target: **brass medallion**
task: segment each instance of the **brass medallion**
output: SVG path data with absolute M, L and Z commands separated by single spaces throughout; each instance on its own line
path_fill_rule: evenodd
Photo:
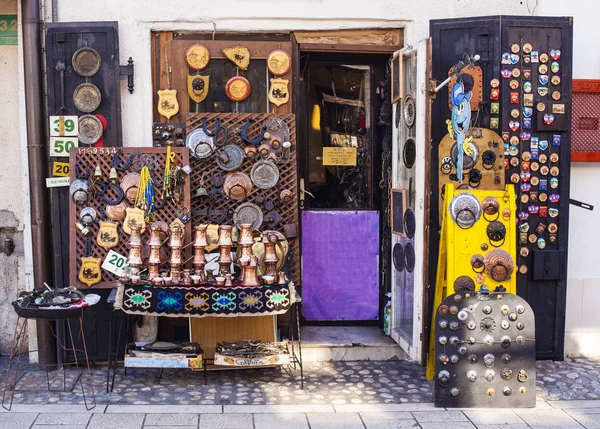
M 267 60 L 267 65 L 268 69 L 273 75 L 277 76 L 281 76 L 287 74 L 291 68 L 291 59 L 288 53 L 282 50 L 274 50 L 268 55 Z
M 101 102 L 101 94 L 99 89 L 96 85 L 89 83 L 83 83 L 77 86 L 73 94 L 73 101 L 76 108 L 80 111 L 86 113 L 90 113 L 96 110 L 99 106 Z
M 192 69 L 197 70 L 202 70 L 207 67 L 210 61 L 210 54 L 207 48 L 201 44 L 197 44 L 190 47 L 186 52 L 186 62 L 188 66 Z

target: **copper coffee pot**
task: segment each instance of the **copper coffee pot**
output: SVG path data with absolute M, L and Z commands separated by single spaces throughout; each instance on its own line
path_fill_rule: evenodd
M 200 282 L 202 283 L 206 280 L 206 276 L 204 270 L 206 263 L 205 252 L 205 248 L 208 244 L 206 231 L 208 226 L 207 224 L 197 225 L 194 229 L 196 233 L 195 238 L 193 245 L 194 253 L 193 260 L 193 264 L 195 271 L 196 275 L 200 276 Z
M 242 285 L 245 286 L 260 286 L 261 284 L 258 278 L 257 273 L 258 264 L 256 256 L 252 256 L 249 261 L 244 259 L 243 265 L 248 264 L 244 268 L 244 274 L 245 272 L 244 279 Z
M 275 278 L 277 277 L 277 265 L 279 261 L 276 252 L 276 246 L 278 239 L 276 234 L 271 234 L 263 233 L 262 240 L 265 249 L 264 254 L 264 260 L 265 270 L 264 275 L 271 276 Z
M 160 253 L 160 248 L 162 244 L 160 237 L 160 229 L 154 225 L 150 227 L 150 238 L 147 243 L 150 247 L 150 254 L 148 259 L 149 271 L 148 276 L 148 280 L 152 280 L 156 277 L 159 277 Z
M 252 230 L 252 224 L 239 224 L 240 234 L 239 238 L 238 243 L 241 249 L 240 255 L 238 255 L 238 264 L 241 268 L 241 272 L 240 279 L 243 283 L 244 275 L 244 266 L 240 262 L 243 257 L 249 260 L 251 256 L 253 256 L 252 248 L 254 241 Z
M 183 239 L 184 231 L 181 226 L 174 222 L 170 225 L 171 235 L 169 245 L 171 249 L 171 259 L 170 257 L 171 275 L 173 284 L 179 284 L 181 275 L 182 253 Z
M 140 269 L 141 264 L 142 266 L 142 250 L 141 226 L 135 223 L 131 223 L 131 232 L 129 240 L 129 247 L 128 262 L 131 268 L 131 275 L 139 275 Z
M 219 225 L 219 238 L 217 244 L 219 248 L 220 253 L 218 262 L 220 267 L 219 271 L 221 276 L 231 273 L 231 265 L 233 261 L 231 255 L 231 249 L 233 245 L 232 236 L 232 226 L 228 225 Z

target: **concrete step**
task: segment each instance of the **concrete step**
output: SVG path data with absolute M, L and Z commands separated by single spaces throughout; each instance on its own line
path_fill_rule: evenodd
M 363 361 L 372 360 L 376 361 L 399 360 L 407 360 L 407 355 L 392 338 L 384 334 L 382 330 L 376 327 L 351 327 L 329 326 L 305 326 L 301 328 L 302 338 L 302 356 L 304 362 L 341 361 Z

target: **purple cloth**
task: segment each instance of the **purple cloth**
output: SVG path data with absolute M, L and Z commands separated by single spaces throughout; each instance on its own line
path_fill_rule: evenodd
M 303 313 L 306 320 L 319 321 L 350 320 L 377 320 L 379 311 L 379 283 L 378 278 L 379 268 L 378 264 L 379 252 L 379 211 L 304 211 L 302 215 L 302 257 L 303 263 L 302 280 Z

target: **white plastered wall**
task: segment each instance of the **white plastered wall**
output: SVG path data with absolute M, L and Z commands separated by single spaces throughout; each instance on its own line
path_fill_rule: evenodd
M 569 242 L 565 352 L 565 356 L 583 356 L 596 357 L 600 356 L 600 313 L 597 308 L 600 301 L 600 270 L 598 244 L 600 240 L 600 163 L 587 163 L 573 162 L 571 166 L 571 198 L 595 205 L 594 211 L 588 211 L 574 206 L 570 207 L 569 226 Z M 600 3 L 596 0 L 576 0 L 565 2 L 558 0 L 540 0 L 536 15 L 551 16 L 572 16 L 574 20 L 573 51 L 573 79 L 600 79 L 600 51 L 598 47 L 600 40 L 596 28 L 598 24 L 597 17 L 600 12 Z

